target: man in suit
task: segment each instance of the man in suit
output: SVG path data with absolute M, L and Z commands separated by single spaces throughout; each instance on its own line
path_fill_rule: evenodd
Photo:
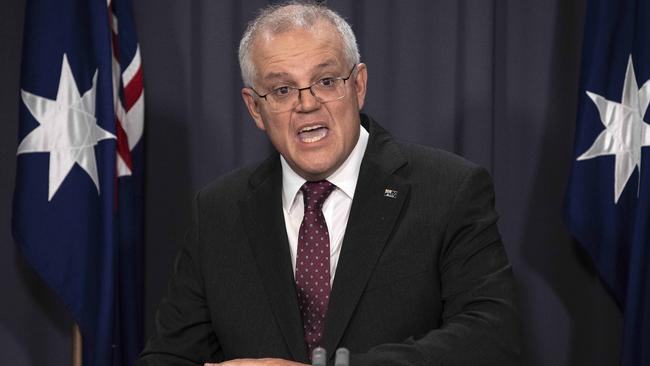
M 349 25 L 339 15 L 320 5 L 293 3 L 266 8 L 249 26 L 240 43 L 240 63 L 245 86 L 241 95 L 258 127 L 266 132 L 278 152 L 256 167 L 235 171 L 201 190 L 196 201 L 196 223 L 189 241 L 179 254 L 169 288 L 157 314 L 157 332 L 144 349 L 138 365 L 193 365 L 214 362 L 225 366 L 296 365 L 309 362 L 310 351 L 319 345 L 328 350 L 330 363 L 337 347 L 349 348 L 351 365 L 517 365 L 520 352 L 512 273 L 497 230 L 491 181 L 485 170 L 454 155 L 429 148 L 397 142 L 371 118 L 359 112 L 364 103 L 368 71 L 360 61 L 355 39 Z

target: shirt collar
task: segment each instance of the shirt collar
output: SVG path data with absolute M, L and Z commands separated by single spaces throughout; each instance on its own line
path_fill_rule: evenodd
M 353 198 L 360 170 L 360 166 L 368 143 L 369 134 L 363 126 L 361 126 L 358 140 L 355 146 L 347 158 L 339 168 L 326 179 L 332 183 L 351 199 Z M 280 156 L 282 169 L 283 186 L 282 187 L 282 203 L 285 211 L 290 212 L 297 194 L 306 180 L 296 173 L 289 165 L 282 155 Z

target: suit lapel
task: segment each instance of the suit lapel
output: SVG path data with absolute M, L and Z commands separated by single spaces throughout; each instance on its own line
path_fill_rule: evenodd
M 282 177 L 279 159 L 276 155 L 263 164 L 253 175 L 251 179 L 251 194 L 241 204 L 244 222 L 249 238 L 250 245 L 269 301 L 276 320 L 294 360 L 308 362 L 306 346 L 303 336 L 302 321 L 299 313 L 288 242 L 282 209 L 281 198 Z
M 332 357 L 354 312 L 356 306 L 390 235 L 395 225 L 409 191 L 409 184 L 396 174 L 396 170 L 405 165 L 406 161 L 388 133 L 371 121 L 370 126 L 370 139 L 362 164 L 339 260 L 326 316 L 323 346 Z

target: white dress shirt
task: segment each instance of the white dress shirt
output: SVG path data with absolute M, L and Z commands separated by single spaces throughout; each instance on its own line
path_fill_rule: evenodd
M 332 285 L 338 261 L 358 178 L 361 164 L 367 145 L 369 136 L 368 132 L 361 125 L 358 141 L 348 157 L 338 169 L 326 179 L 336 186 L 324 203 L 322 209 L 330 237 L 330 283 Z M 296 256 L 298 243 L 298 234 L 304 213 L 303 193 L 299 190 L 306 180 L 293 171 L 282 155 L 281 157 L 283 185 L 282 196 L 283 211 L 289 244 L 293 269 L 295 277 Z

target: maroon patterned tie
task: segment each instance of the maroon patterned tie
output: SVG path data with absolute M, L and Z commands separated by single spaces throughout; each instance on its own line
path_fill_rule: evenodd
M 335 187 L 332 183 L 324 180 L 313 182 L 306 182 L 301 188 L 304 201 L 304 216 L 299 230 L 295 277 L 297 288 L 299 306 L 303 322 L 304 336 L 311 356 L 313 349 L 319 345 L 324 327 L 324 321 L 329 299 L 330 289 L 330 241 L 326 222 L 322 213 L 322 205 Z

